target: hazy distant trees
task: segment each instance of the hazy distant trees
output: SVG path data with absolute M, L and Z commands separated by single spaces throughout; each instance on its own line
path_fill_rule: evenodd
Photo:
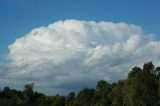
M 29 84 L 26 84 L 23 91 L 19 91 L 8 87 L 4 87 L 0 92 L 0 106 L 17 106 L 15 105 L 22 106 L 160 106 L 160 67 L 155 67 L 152 62 L 144 63 L 143 68 L 141 68 L 136 66 L 132 68 L 132 69 L 128 74 L 128 75 L 127 79 L 117 81 L 117 83 L 109 84 L 107 81 L 103 80 L 98 81 L 95 89 L 91 88 L 85 88 L 79 91 L 79 93 L 70 92 L 67 96 L 58 96 L 60 95 L 52 96 L 47 96 L 41 93 L 33 91 L 34 84 L 33 83 Z

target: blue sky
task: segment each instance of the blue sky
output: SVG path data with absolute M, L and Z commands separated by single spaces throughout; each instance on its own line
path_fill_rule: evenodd
M 47 94 L 66 93 L 73 90 L 74 91 L 87 86 L 94 87 L 97 80 L 104 79 L 110 82 L 116 81 L 120 79 L 124 79 L 131 68 L 136 65 L 141 66 L 144 62 L 151 61 L 157 65 L 160 65 L 160 40 L 160 20 L 160 1 L 158 0 L 0 0 L 0 83 L 0 87 L 6 85 L 17 88 L 21 88 L 25 83 L 34 82 L 37 90 L 41 91 Z

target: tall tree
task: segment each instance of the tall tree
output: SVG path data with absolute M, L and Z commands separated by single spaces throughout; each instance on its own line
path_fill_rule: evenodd
M 76 103 L 81 106 L 92 106 L 93 102 L 93 99 L 95 90 L 93 89 L 85 88 L 79 92 L 77 96 Z
M 23 93 L 24 97 L 24 101 L 27 102 L 32 102 L 33 96 L 33 91 L 34 83 L 30 83 L 32 84 L 26 84 L 24 87 Z
M 124 81 L 118 81 L 117 85 L 115 86 L 114 87 L 111 92 L 109 96 L 111 100 L 111 106 L 124 106 L 125 105 L 124 94 L 123 89 L 124 85 Z
M 74 106 L 75 102 L 75 94 L 76 93 L 72 92 L 68 94 L 70 95 L 67 96 L 66 102 L 66 106 Z
M 111 91 L 111 85 L 107 82 L 105 80 L 102 80 L 98 81 L 96 88 L 96 90 L 94 96 L 94 104 L 97 106 L 107 106 L 105 105 L 109 106 L 110 105 L 109 94 Z

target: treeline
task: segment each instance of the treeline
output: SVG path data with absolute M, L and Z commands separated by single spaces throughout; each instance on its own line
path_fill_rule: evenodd
M 10 89 L 9 87 L 5 87 L 4 89 L 0 91 L 0 106 L 160 106 L 160 67 L 156 67 L 151 63 L 153 62 L 148 62 L 143 65 L 143 68 L 137 67 L 137 66 L 133 68 L 132 69 L 128 74 L 128 78 L 124 80 L 120 80 L 116 83 L 110 84 L 106 81 L 104 80 L 100 80 L 97 84 L 96 88 L 95 89 L 91 88 L 85 88 L 80 91 L 77 95 L 73 92 L 70 92 L 68 96 L 58 96 L 60 95 L 52 96 L 47 96 L 41 93 L 33 91 L 33 84 L 26 84 L 23 91 L 19 91 L 14 89 Z

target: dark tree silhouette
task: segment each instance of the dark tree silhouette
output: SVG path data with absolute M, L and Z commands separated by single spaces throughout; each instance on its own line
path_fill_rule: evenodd
M 4 88 L 0 90 L 0 106 L 160 106 L 160 67 L 155 67 L 152 62 L 149 62 L 144 64 L 142 69 L 139 67 L 135 66 L 128 74 L 128 75 L 127 79 L 117 81 L 116 83 L 110 84 L 107 81 L 103 80 L 98 81 L 96 86 L 95 89 L 91 88 L 85 88 L 79 91 L 79 93 L 70 92 L 67 96 L 62 96 L 58 95 L 54 96 L 47 96 L 43 94 L 38 92 L 34 92 L 33 88 L 34 84 L 33 83 L 25 85 L 23 91 L 16 90 L 9 87 L 4 87 Z

